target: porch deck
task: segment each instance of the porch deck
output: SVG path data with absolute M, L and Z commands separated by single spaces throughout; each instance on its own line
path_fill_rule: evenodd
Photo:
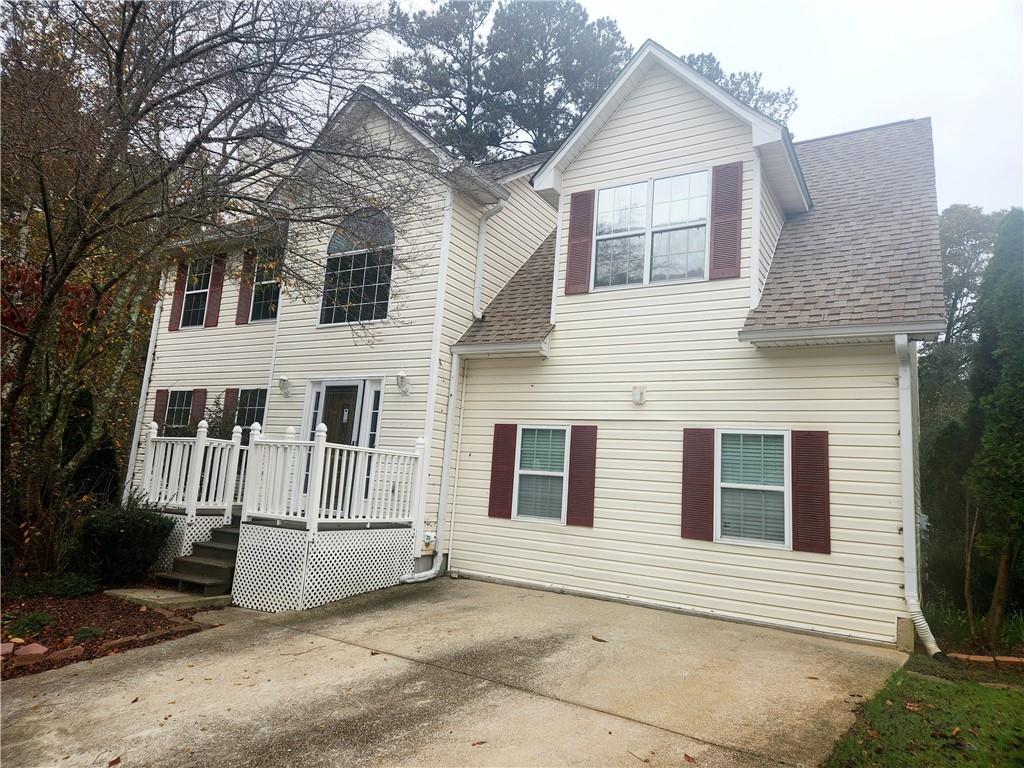
M 146 436 L 144 465 L 138 491 L 176 523 L 157 565 L 160 577 L 201 588 L 204 592 L 230 589 L 235 605 L 269 611 L 309 608 L 355 594 L 396 584 L 413 570 L 418 537 L 422 535 L 423 440 L 419 439 L 413 453 L 328 443 L 326 425 L 318 425 L 313 440 L 298 440 L 292 427 L 283 438 L 265 436 L 259 423 L 252 424 L 249 447 L 241 443 L 242 428 L 235 426 L 231 441 L 207 437 L 208 423 L 202 421 L 195 437 L 160 437 L 155 422 Z M 237 518 L 237 551 L 222 554 L 211 563 L 192 550 L 217 545 L 209 539 L 233 522 Z

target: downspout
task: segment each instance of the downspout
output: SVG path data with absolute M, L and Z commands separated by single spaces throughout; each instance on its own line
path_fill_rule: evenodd
M 909 614 L 919 637 L 931 657 L 943 660 L 947 659 L 938 646 L 921 609 L 918 560 L 917 487 L 917 454 L 912 367 L 916 353 L 916 343 L 909 342 L 907 334 L 898 334 L 894 337 L 898 364 L 899 422 L 901 470 L 901 490 L 904 575 L 904 592 Z
M 431 580 L 440 574 L 444 562 L 443 545 L 445 537 L 447 518 L 448 494 L 451 470 L 451 449 L 453 432 L 456 396 L 461 370 L 461 354 L 453 349 L 452 356 L 443 450 L 442 466 L 440 480 L 434 556 L 430 569 L 400 578 L 402 583 L 417 583 Z M 425 454 L 424 461 L 429 461 Z
M 503 199 L 489 207 L 481 216 L 478 227 L 476 250 L 476 267 L 473 300 L 473 315 L 475 319 L 482 319 L 482 290 L 485 268 L 485 249 L 488 223 L 490 219 L 501 211 L 505 206 L 507 201 Z
M 461 476 L 460 468 L 461 466 L 462 442 L 466 397 L 466 391 L 468 374 L 464 371 L 462 378 L 459 400 L 459 423 L 455 443 L 455 474 L 451 506 L 451 514 L 448 526 L 448 567 L 450 571 L 454 540 L 454 527 L 458 501 L 459 483 Z
M 133 434 L 128 463 L 126 467 L 125 479 L 122 497 L 122 503 L 126 503 L 131 493 L 131 486 L 138 454 L 138 450 L 144 414 L 144 410 L 148 392 L 152 366 L 159 327 L 161 321 L 164 291 L 166 287 L 166 276 L 162 274 L 159 286 L 159 293 L 160 297 L 155 305 L 145 367 L 138 402 L 137 413 L 133 429 Z

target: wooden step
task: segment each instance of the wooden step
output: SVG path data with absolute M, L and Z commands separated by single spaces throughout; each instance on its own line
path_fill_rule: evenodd
M 239 537 L 239 528 L 226 526 L 211 530 L 211 541 L 220 543 L 237 545 Z
M 237 544 L 231 544 L 214 541 L 208 542 L 196 542 L 193 546 L 193 555 L 199 557 L 210 560 L 216 560 L 233 566 L 237 557 Z
M 229 582 L 233 579 L 234 562 L 218 558 L 208 558 L 200 555 L 194 554 L 190 556 L 175 557 L 172 572 L 176 573 L 214 577 Z

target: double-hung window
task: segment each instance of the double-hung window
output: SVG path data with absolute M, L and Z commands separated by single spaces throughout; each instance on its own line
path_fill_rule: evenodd
M 709 173 L 703 171 L 599 190 L 597 198 L 593 277 L 595 289 L 675 281 L 704 279 L 706 274 Z
M 264 249 L 258 254 L 255 270 L 250 318 L 251 322 L 276 319 L 278 311 L 280 288 L 279 254 L 277 249 Z
M 201 257 L 189 263 L 184 292 L 180 327 L 195 327 L 204 325 L 212 273 L 213 263 L 213 257 Z
M 718 430 L 716 476 L 716 535 L 718 539 L 784 547 L 790 545 L 790 499 L 789 432 L 776 431 Z
M 515 498 L 513 507 L 516 518 L 523 518 L 561 522 L 565 520 L 569 448 L 568 427 L 540 427 L 520 426 L 516 464 Z
M 255 421 L 265 426 L 265 413 L 267 393 L 267 389 L 243 389 L 239 391 L 235 420 L 235 424 L 242 426 L 242 444 L 249 445 L 251 427 Z
M 191 390 L 171 390 L 168 395 L 168 402 L 164 422 L 164 428 L 183 428 L 189 426 L 191 415 L 192 398 L 193 394 Z

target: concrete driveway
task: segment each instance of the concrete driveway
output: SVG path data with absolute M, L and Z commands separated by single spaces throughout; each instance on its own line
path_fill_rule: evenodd
M 906 657 L 900 652 L 595 600 L 444 577 L 431 583 L 399 587 L 308 612 L 273 615 L 230 609 L 212 615 L 225 625 L 178 640 L 3 683 L 3 759 L 4 768 L 35 766 L 106 766 L 119 756 L 121 766 L 289 766 L 410 765 L 449 766 L 681 766 L 735 766 L 814 765 L 829 753 L 834 740 L 852 723 L 855 704 L 872 694 Z

